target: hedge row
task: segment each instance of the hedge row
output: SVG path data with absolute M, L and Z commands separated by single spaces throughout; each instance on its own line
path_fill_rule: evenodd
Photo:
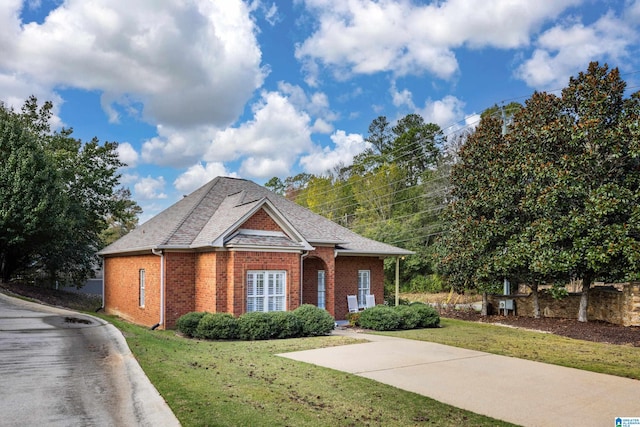
M 327 335 L 333 330 L 336 321 L 328 312 L 315 306 L 306 304 L 291 312 L 254 312 L 246 313 L 237 318 L 227 313 L 214 313 L 192 312 L 181 316 L 176 323 L 177 330 L 189 337 L 216 340 L 258 340 L 290 338 Z
M 431 328 L 439 326 L 440 320 L 438 313 L 434 308 L 428 305 L 420 303 L 413 303 L 409 305 L 392 306 L 380 305 L 370 308 L 358 313 L 352 313 L 349 318 L 351 324 L 364 328 L 381 331 L 423 328 Z

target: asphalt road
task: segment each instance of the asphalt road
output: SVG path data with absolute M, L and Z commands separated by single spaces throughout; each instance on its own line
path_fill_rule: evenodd
M 122 335 L 116 328 L 100 319 L 70 311 L 34 304 L 0 294 L 0 426 L 179 426 L 179 422 L 145 375 L 128 348 Z

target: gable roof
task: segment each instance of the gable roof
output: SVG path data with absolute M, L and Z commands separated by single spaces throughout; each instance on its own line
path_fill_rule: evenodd
M 312 250 L 314 245 L 335 245 L 337 255 L 373 255 L 384 256 L 409 255 L 413 252 L 366 238 L 248 180 L 225 177 L 217 177 L 99 252 L 100 255 L 111 255 L 158 249 L 194 249 L 232 247 L 240 243 Z M 243 223 L 260 209 L 264 209 L 284 231 L 281 236 L 238 231 Z

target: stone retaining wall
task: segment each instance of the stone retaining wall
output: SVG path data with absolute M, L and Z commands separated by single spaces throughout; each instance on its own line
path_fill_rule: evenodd
M 640 281 L 622 284 L 599 286 L 594 287 L 589 291 L 588 320 L 599 320 L 626 326 L 640 326 Z M 554 299 L 548 292 L 539 290 L 539 303 L 541 316 L 556 318 L 577 318 L 581 294 L 577 293 L 571 293 L 566 297 L 559 300 Z M 529 294 L 519 294 L 515 295 L 488 295 L 488 314 L 497 314 L 500 300 L 511 299 L 515 300 L 515 312 L 517 316 L 533 317 L 533 297 Z M 510 311 L 509 315 L 515 314 Z

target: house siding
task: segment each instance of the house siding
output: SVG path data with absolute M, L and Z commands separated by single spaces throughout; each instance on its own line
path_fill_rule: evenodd
M 147 255 L 110 257 L 105 258 L 104 283 L 104 304 L 106 313 L 116 315 L 134 323 L 150 327 L 158 323 L 160 318 L 160 256 L 151 254 Z M 139 307 L 139 269 L 145 269 L 145 307 Z
M 348 313 L 347 296 L 357 294 L 358 288 L 358 270 L 370 270 L 370 291 L 375 296 L 376 304 L 382 304 L 384 297 L 384 265 L 382 259 L 371 257 L 337 257 L 335 265 L 335 281 L 336 283 L 334 295 L 335 299 L 335 312 L 334 317 L 337 319 L 345 319 Z
M 233 314 L 238 315 L 243 314 L 246 310 L 246 282 L 247 272 L 251 270 L 279 270 L 286 271 L 287 310 L 293 310 L 300 305 L 300 254 L 295 253 L 263 252 L 248 251 L 244 252 L 232 252 L 234 263 L 236 267 L 234 273 L 234 284 L 233 288 L 235 293 L 233 308 Z
M 165 252 L 165 321 L 164 328 L 174 328 L 176 320 L 185 313 L 195 311 L 195 262 L 196 254 L 191 252 Z
M 281 227 L 274 221 L 264 209 L 260 209 L 238 228 L 245 229 L 257 230 L 272 231 L 282 231 Z
M 216 312 L 218 305 L 218 291 L 217 282 L 218 271 L 217 252 L 205 252 L 196 254 L 195 261 L 195 275 L 194 300 L 194 311 L 205 312 Z M 221 282 L 226 284 L 226 281 Z

